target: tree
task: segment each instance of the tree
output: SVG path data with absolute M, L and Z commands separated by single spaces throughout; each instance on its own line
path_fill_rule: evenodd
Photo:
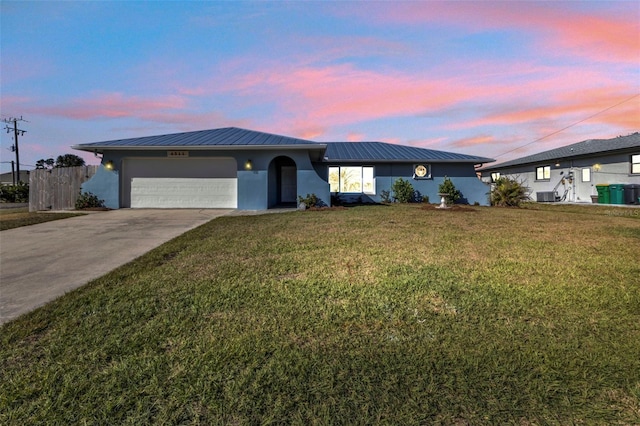
M 445 199 L 447 204 L 453 204 L 460 199 L 462 195 L 460 191 L 456 189 L 456 188 L 452 181 L 446 176 L 445 177 L 443 183 L 439 185 L 439 194 L 446 194 Z
M 415 192 L 413 187 L 409 181 L 399 178 L 392 184 L 391 189 L 393 193 L 393 197 L 397 202 L 404 203 L 408 203 L 414 201 Z
M 57 157 L 55 165 L 55 168 L 84 166 L 85 162 L 83 158 L 73 154 L 66 154 Z
M 65 154 L 57 157 L 55 162 L 53 158 L 41 159 L 36 162 L 36 169 L 45 169 L 60 168 L 82 166 L 86 165 L 84 159 L 76 155 L 72 154 Z
M 52 169 L 55 163 L 53 158 L 49 158 L 47 159 L 41 159 L 36 162 L 36 169 Z

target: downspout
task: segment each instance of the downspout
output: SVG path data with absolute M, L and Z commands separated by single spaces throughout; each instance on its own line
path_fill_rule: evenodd
M 572 201 L 575 202 L 576 202 L 576 179 L 578 178 L 576 174 L 574 172 L 573 159 L 571 159 L 571 163 L 570 169 L 572 177 Z

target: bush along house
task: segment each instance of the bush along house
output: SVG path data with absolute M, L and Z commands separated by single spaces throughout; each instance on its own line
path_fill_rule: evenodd
M 608 139 L 591 139 L 479 169 L 484 182 L 494 182 L 501 177 L 516 179 L 528 188 L 530 199 L 539 202 L 596 202 L 608 204 L 640 204 L 640 132 Z
M 80 144 L 72 147 L 102 156 L 101 166 L 96 174 L 82 186 L 82 192 L 89 192 L 101 198 L 109 208 L 225 208 L 247 210 L 261 210 L 284 206 L 296 206 L 299 197 L 315 194 L 322 205 L 331 205 L 332 196 L 345 202 L 380 203 L 398 178 L 409 180 L 418 194 L 434 202 L 438 201 L 438 187 L 447 176 L 462 194 L 461 202 L 488 205 L 488 186 L 477 177 L 475 166 L 494 161 L 490 158 L 377 142 L 331 142 L 323 143 L 238 128 L 217 129 Z

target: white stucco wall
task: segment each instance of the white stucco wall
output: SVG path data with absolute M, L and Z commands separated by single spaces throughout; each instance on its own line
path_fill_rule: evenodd
M 640 174 L 631 174 L 631 154 L 616 154 L 612 155 L 575 159 L 563 159 L 556 162 L 551 161 L 487 171 L 482 171 L 482 177 L 484 181 L 490 181 L 492 172 L 500 172 L 501 176 L 505 176 L 516 179 L 530 189 L 529 194 L 534 202 L 537 198 L 537 192 L 552 191 L 557 187 L 558 196 L 562 197 L 566 193 L 566 202 L 591 202 L 591 195 L 597 195 L 596 184 L 640 184 Z M 536 167 L 551 166 L 551 178 L 547 180 L 536 180 Z M 590 169 L 590 181 L 582 181 L 582 169 Z M 572 180 L 567 178 L 571 173 L 574 175 Z

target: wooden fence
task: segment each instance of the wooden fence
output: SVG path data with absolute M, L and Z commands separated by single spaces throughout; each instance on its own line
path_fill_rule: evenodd
M 29 181 L 29 211 L 56 210 L 71 210 L 75 208 L 75 203 L 80 193 L 81 184 L 93 176 L 96 172 L 99 166 L 90 165 L 88 166 L 71 167 L 36 170 L 31 171 Z

